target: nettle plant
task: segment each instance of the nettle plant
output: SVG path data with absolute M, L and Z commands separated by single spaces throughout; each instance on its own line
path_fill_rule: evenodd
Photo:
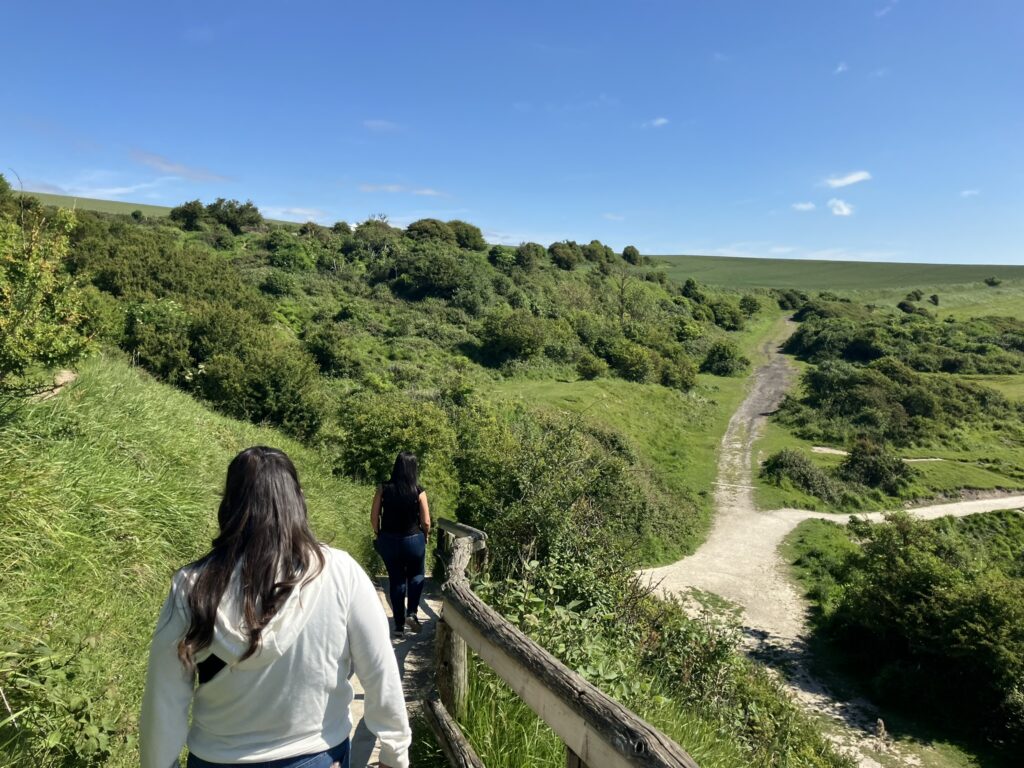
M 32 756 L 35 765 L 58 765 L 76 768 L 90 768 L 104 764 L 112 755 L 115 742 L 120 741 L 118 718 L 102 705 L 109 693 L 109 687 L 98 696 L 88 693 L 94 687 L 88 684 L 102 671 L 102 666 L 89 654 L 96 644 L 95 638 L 87 638 L 71 653 L 55 651 L 45 640 L 37 639 L 0 652 L 0 687 L 3 691 L 4 712 L 0 724 L 0 752 L 14 752 Z

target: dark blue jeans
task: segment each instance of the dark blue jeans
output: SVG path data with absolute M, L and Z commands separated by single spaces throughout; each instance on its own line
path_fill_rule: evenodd
M 336 764 L 344 768 L 349 768 L 350 741 L 346 739 L 343 743 L 324 752 L 303 755 L 256 763 L 245 763 L 245 768 L 330 768 Z M 230 764 L 212 763 L 190 754 L 187 761 L 187 768 L 223 768 L 229 765 L 235 766 L 238 764 Z
M 424 583 L 426 542 L 424 534 L 420 532 L 409 536 L 401 536 L 381 531 L 374 545 L 384 561 L 388 573 L 389 583 L 389 596 L 396 628 L 400 630 L 404 626 L 406 615 L 416 616 Z

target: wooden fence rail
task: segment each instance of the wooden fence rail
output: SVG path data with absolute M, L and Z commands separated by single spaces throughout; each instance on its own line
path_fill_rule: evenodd
M 439 519 L 438 553 L 448 578 L 444 584 L 442 610 L 437 632 L 436 682 L 438 695 L 423 703 L 426 714 L 451 764 L 463 768 L 484 768 L 455 722 L 465 714 L 467 682 L 467 647 L 472 649 L 565 743 L 568 768 L 625 768 L 632 765 L 647 768 L 699 768 L 679 745 L 561 663 L 473 593 L 466 572 L 481 565 L 486 559 L 486 534 L 471 527 Z

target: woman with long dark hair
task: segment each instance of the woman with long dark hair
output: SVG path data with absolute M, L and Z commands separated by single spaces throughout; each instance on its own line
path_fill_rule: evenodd
M 371 524 L 376 537 L 375 547 L 384 561 L 389 576 L 389 595 L 394 622 L 394 634 L 401 638 L 407 625 L 414 631 L 419 631 L 418 609 L 424 583 L 426 542 L 431 526 L 429 506 L 426 492 L 418 485 L 418 459 L 412 452 L 401 452 L 396 458 L 389 481 L 378 488 L 372 503 Z
M 166 768 L 178 765 L 178 755 L 187 739 L 189 768 L 234 765 L 269 768 L 348 766 L 353 670 L 365 688 L 365 723 L 381 740 L 381 765 L 406 768 L 411 737 L 397 662 L 388 641 L 387 620 L 369 577 L 347 553 L 320 544 L 309 528 L 305 501 L 294 465 L 281 450 L 256 446 L 243 451 L 231 462 L 218 514 L 219 532 L 209 553 L 175 573 L 152 642 L 140 723 L 141 767 Z

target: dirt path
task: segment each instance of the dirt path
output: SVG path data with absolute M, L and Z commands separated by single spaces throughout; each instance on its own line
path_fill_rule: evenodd
M 846 517 L 804 510 L 788 509 L 758 512 L 753 498 L 752 447 L 769 414 L 774 411 L 795 379 L 794 370 L 776 348 L 785 336 L 767 341 L 768 362 L 756 371 L 750 392 L 729 423 L 721 445 L 715 496 L 716 518 L 710 536 L 695 554 L 676 563 L 645 571 L 663 594 L 682 594 L 695 587 L 718 595 L 740 606 L 748 651 L 754 656 L 784 669 L 791 692 L 813 710 L 824 714 L 836 723 L 835 742 L 856 757 L 862 768 L 881 766 L 869 753 L 888 753 L 905 765 L 919 765 L 915 757 L 899 754 L 893 747 L 873 737 L 877 715 L 866 701 L 839 701 L 807 671 L 805 637 L 807 605 L 792 582 L 787 567 L 777 550 L 784 537 L 805 519 L 820 518 L 844 523 Z M 915 516 L 930 519 L 946 515 L 963 516 L 986 511 L 1024 507 L 1024 495 L 937 505 L 911 510 Z M 866 518 L 880 521 L 882 513 L 865 514 Z M 785 334 L 792 332 L 793 324 L 789 323 Z
M 420 604 L 422 627 L 421 632 L 414 634 L 408 633 L 403 640 L 395 642 L 395 651 L 402 677 L 406 703 L 412 718 L 419 704 L 425 697 L 432 682 L 432 665 L 434 657 L 434 641 L 436 622 L 440 612 L 440 595 L 434 581 L 428 577 Z M 364 690 L 357 677 L 352 679 L 355 695 L 351 710 L 351 718 L 354 725 L 351 737 L 351 768 L 363 768 L 378 765 L 380 744 L 363 720 Z M 386 596 L 387 580 L 383 578 L 378 586 L 378 595 L 391 623 L 391 612 Z

